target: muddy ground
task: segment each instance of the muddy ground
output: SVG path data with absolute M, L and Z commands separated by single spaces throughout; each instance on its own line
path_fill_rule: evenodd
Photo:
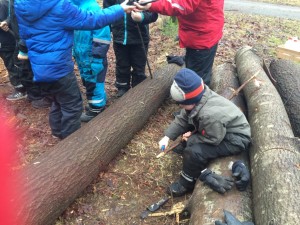
M 57 220 L 55 225 L 124 225 L 145 224 L 154 225 L 187 224 L 189 220 L 182 218 L 176 222 L 175 216 L 163 216 L 154 218 L 150 217 L 145 220 L 140 220 L 140 213 L 149 205 L 164 197 L 166 187 L 177 178 L 181 167 L 181 158 L 172 153 L 158 160 L 154 157 L 159 153 L 158 142 L 163 135 L 163 131 L 172 119 L 172 113 L 179 108 L 170 99 L 166 99 L 155 115 L 151 116 L 148 122 L 141 131 L 137 133 L 127 146 L 121 150 L 119 155 L 111 162 L 107 171 L 100 173 L 98 177 Z M 269 62 L 276 57 L 275 51 L 277 46 L 285 41 L 288 37 L 300 34 L 300 23 L 295 21 L 231 13 L 226 13 L 226 20 L 223 38 L 220 42 L 214 66 L 227 62 L 234 62 L 235 53 L 241 46 L 246 45 L 252 46 L 260 57 Z M 30 163 L 44 152 L 49 151 L 59 140 L 52 138 L 48 124 L 48 109 L 34 109 L 27 100 L 8 102 L 6 111 L 9 112 L 10 117 L 16 121 L 18 134 L 20 139 L 18 146 L 18 154 L 22 164 L 21 166 Z M 164 35 L 158 25 L 154 24 L 151 30 L 151 40 L 148 57 L 152 71 L 166 64 L 166 55 L 170 54 L 181 55 L 185 52 L 178 47 L 178 43 L 174 40 L 176 35 L 170 37 Z M 108 56 L 109 60 L 109 67 L 106 80 L 106 89 L 108 96 L 108 108 L 116 99 L 116 89 L 114 85 L 114 54 L 111 46 Z M 8 81 L 7 72 L 0 63 L 0 98 L 4 98 L 13 91 Z M 189 197 L 189 195 L 183 197 L 170 200 L 159 212 L 169 211 L 173 204 L 183 201 Z M 79 80 L 84 98 L 84 90 L 78 75 Z M 77 75 L 78 71 L 74 68 Z

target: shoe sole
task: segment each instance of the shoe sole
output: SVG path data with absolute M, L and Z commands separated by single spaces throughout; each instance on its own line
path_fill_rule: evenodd
M 11 101 L 16 101 L 21 100 L 27 98 L 27 94 L 26 96 L 23 96 L 19 98 L 15 99 L 6 98 L 6 100 Z

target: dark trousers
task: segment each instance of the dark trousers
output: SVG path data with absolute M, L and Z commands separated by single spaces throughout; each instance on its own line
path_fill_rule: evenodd
M 19 50 L 18 46 L 16 46 L 15 51 L 0 52 L 0 55 L 4 62 L 9 74 L 9 78 L 10 82 L 14 87 L 16 91 L 25 92 L 27 92 L 28 98 L 30 101 L 42 99 L 41 90 L 40 86 L 37 84 L 33 82 L 33 73 L 31 67 L 30 61 L 28 60 L 19 60 L 17 57 Z
M 209 49 L 193 49 L 187 48 L 186 51 L 185 60 L 186 68 L 188 68 L 196 72 L 203 80 L 205 84 L 209 86 L 210 84 L 211 77 L 212 73 L 212 69 L 217 49 L 218 43 Z
M 22 86 L 18 75 L 17 68 L 14 64 L 16 55 L 15 56 L 15 51 L 2 51 L 4 52 L 0 52 L 0 57 L 1 57 L 8 72 L 10 83 L 15 87 L 20 87 Z
M 187 147 L 184 149 L 183 156 L 183 172 L 189 176 L 190 177 L 197 179 L 200 175 L 202 170 L 205 169 L 210 161 L 217 158 L 222 157 L 238 154 L 243 151 L 243 149 L 226 141 L 222 141 L 219 145 L 215 146 L 215 145 L 206 144 L 202 143 L 192 144 L 187 143 Z
M 28 98 L 31 101 L 42 99 L 41 88 L 39 84 L 34 82 L 33 81 L 33 74 L 30 61 L 28 60 L 21 60 L 17 59 L 15 63 L 15 65 L 17 69 L 18 74 L 18 78 L 23 87 L 23 90 L 27 92 Z
M 49 96 L 53 101 L 52 105 L 50 109 L 49 118 L 49 122 L 52 132 L 52 134 L 63 139 L 80 128 L 81 124 L 80 119 L 81 114 L 83 110 L 83 104 L 81 95 L 79 87 L 74 73 L 73 72 L 68 75 L 62 78 L 55 82 L 51 83 L 40 83 L 42 89 L 43 95 Z
M 145 44 L 145 50 L 143 48 L 143 44 L 136 44 L 124 45 L 116 43 L 113 43 L 114 50 L 116 58 L 116 81 L 115 86 L 118 88 L 123 88 L 128 89 L 135 86 L 141 82 L 146 79 L 145 71 L 146 61 L 146 57 L 145 53 L 146 51 L 146 55 L 148 51 L 148 43 Z

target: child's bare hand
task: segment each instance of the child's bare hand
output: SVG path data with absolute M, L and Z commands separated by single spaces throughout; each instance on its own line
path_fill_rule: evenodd
M 185 133 L 182 135 L 182 140 L 187 141 L 190 136 L 191 136 L 192 132 L 190 131 Z
M 131 13 L 131 10 L 132 12 L 135 8 L 136 10 L 136 6 L 131 5 L 127 5 L 127 3 L 130 1 L 126 0 L 121 4 L 120 4 L 123 9 L 126 13 Z
M 143 6 L 138 3 L 143 3 L 143 0 L 141 0 L 137 3 L 138 2 L 134 2 L 134 5 L 140 10 L 144 10 L 142 11 L 147 10 L 151 7 L 152 3 L 147 3 L 149 4 L 143 5 Z
M 136 22 L 141 22 L 142 20 L 142 16 L 140 12 L 131 11 L 131 15 L 132 19 Z
M 7 32 L 9 29 L 8 25 L 6 21 L 2 21 L 1 23 L 0 21 L 0 27 L 3 31 Z

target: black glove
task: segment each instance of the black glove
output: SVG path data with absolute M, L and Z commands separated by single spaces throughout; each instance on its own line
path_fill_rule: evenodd
M 250 179 L 250 174 L 247 168 L 243 162 L 244 161 L 238 160 L 233 163 L 232 168 L 233 177 L 237 178 L 236 179 L 235 183 L 238 190 L 241 191 L 245 191 L 249 183 Z
M 206 169 L 202 171 L 200 177 L 198 178 L 212 189 L 217 192 L 222 194 L 231 189 L 234 183 L 234 181 L 233 179 L 229 177 L 225 177 L 214 173 L 209 169 Z
M 183 66 L 185 62 L 184 61 L 184 56 L 174 56 L 171 55 L 167 56 L 167 61 L 170 65 L 170 63 L 174 63 L 180 66 Z
M 228 211 L 224 210 L 224 215 L 225 223 L 224 223 L 220 221 L 215 221 L 215 225 L 255 225 L 251 222 L 241 222 L 234 216 Z

